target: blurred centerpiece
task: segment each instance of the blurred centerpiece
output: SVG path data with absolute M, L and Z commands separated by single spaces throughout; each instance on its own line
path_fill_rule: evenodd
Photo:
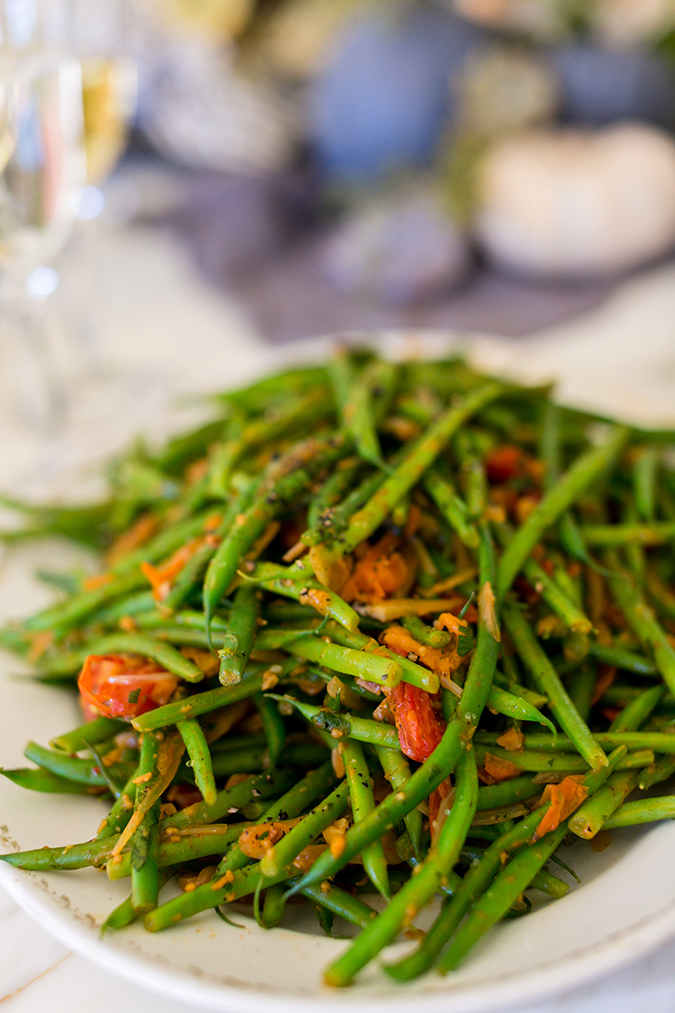
M 149 140 L 167 157 L 184 165 L 259 177 L 300 170 L 314 206 L 315 233 L 324 237 L 316 254 L 327 281 L 339 291 L 374 304 L 398 306 L 438 299 L 468 279 L 473 265 L 487 259 L 503 270 L 532 278 L 604 278 L 662 256 L 675 244 L 675 75 L 675 6 L 671 0 L 206 0 L 135 0 L 134 53 L 141 69 L 140 124 Z

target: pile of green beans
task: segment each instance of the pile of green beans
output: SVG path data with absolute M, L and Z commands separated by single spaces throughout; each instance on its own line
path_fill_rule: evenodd
M 91 841 L 0 856 L 15 867 L 39 871 L 105 867 L 111 880 L 128 880 L 129 896 L 107 918 L 102 929 L 117 932 L 138 918 L 154 933 L 202 912 L 247 902 L 260 926 L 294 925 L 289 898 L 304 899 L 328 935 L 339 918 L 361 930 L 324 972 L 327 984 L 346 986 L 436 898 L 439 906 L 432 926 L 400 961 L 383 967 L 394 980 L 408 980 L 432 968 L 448 974 L 495 922 L 564 895 L 570 887 L 546 866 L 565 837 L 582 842 L 633 826 L 675 817 L 675 796 L 641 795 L 675 773 L 675 433 L 639 431 L 556 405 L 548 389 L 526 389 L 475 373 L 460 359 L 389 364 L 367 349 L 350 348 L 327 365 L 289 371 L 213 400 L 219 417 L 154 453 L 140 444 L 111 465 L 109 498 L 91 507 L 39 507 L 1 498 L 26 520 L 6 541 L 58 534 L 95 548 L 102 556 L 98 575 L 42 573 L 63 598 L 32 617 L 0 629 L 0 646 L 24 657 L 38 680 L 88 692 L 89 721 L 42 744 L 29 741 L 24 755 L 34 766 L 0 771 L 19 788 L 89 795 L 104 817 Z M 127 690 L 85 683 L 95 658 L 144 669 L 143 679 L 169 688 L 161 700 Z M 161 891 L 176 877 L 184 889 L 167 901 Z M 380 914 L 362 897 L 370 892 L 385 899 Z

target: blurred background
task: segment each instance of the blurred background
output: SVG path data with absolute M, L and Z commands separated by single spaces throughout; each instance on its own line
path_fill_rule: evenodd
M 675 247 L 675 0 L 0 0 L 0 402 L 11 425 L 55 437 L 65 423 L 95 432 L 98 416 L 111 422 L 116 407 L 133 405 L 135 418 L 151 419 L 166 386 L 206 388 L 214 381 L 214 356 L 318 334 L 379 328 L 456 329 L 523 337 L 591 312 L 629 281 L 671 264 Z

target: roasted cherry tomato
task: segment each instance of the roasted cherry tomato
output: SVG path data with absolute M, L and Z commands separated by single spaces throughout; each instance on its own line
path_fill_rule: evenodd
M 93 709 L 96 714 L 129 720 L 168 702 L 178 686 L 178 677 L 158 667 L 156 663 L 137 657 L 111 654 L 107 655 L 88 655 L 78 680 L 78 684 L 83 704 Z
M 420 762 L 426 759 L 440 743 L 444 729 L 433 708 L 429 693 L 402 681 L 392 689 L 388 696 L 388 703 L 394 715 L 402 751 L 410 758 Z
M 490 451 L 485 460 L 485 465 L 488 479 L 491 484 L 502 484 L 513 478 L 521 475 L 523 470 L 523 453 L 517 446 L 505 444 Z

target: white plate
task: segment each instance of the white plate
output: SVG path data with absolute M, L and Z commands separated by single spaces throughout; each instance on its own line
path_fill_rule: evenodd
M 450 1013 L 490 1010 L 568 989 L 638 957 L 675 933 L 675 824 L 669 822 L 650 828 L 616 832 L 610 848 L 597 854 L 581 841 L 564 855 L 581 876 L 583 888 L 573 888 L 565 898 L 489 932 L 458 971 L 444 980 L 432 974 L 408 986 L 394 985 L 376 965 L 364 972 L 355 986 L 344 992 L 327 990 L 321 983 L 321 970 L 345 944 L 314 934 L 308 922 L 301 920 L 294 927 L 263 931 L 245 916 L 237 916 L 244 928 L 231 928 L 209 912 L 156 936 L 134 926 L 113 937 L 100 938 L 97 929 L 108 912 L 127 895 L 124 883 L 110 883 L 103 873 L 91 870 L 47 874 L 23 873 L 0 862 L 0 880 L 22 907 L 61 941 L 114 973 L 165 994 L 215 1009 L 281 1013 L 302 1008 L 330 1013 L 356 1004 L 358 1008 L 408 1013 L 412 997 L 420 1009 Z M 104 811 L 98 801 L 81 797 L 33 794 L 0 778 L 0 843 L 4 851 L 70 843 L 91 838 Z M 75 700 L 69 692 L 12 679 L 20 664 L 3 655 L 0 664 L 0 761 L 7 767 L 22 765 L 22 750 L 29 736 L 42 743 L 78 722 Z M 45 591 L 29 579 L 36 565 L 56 568 L 73 554 L 52 544 L 9 552 L 0 575 L 0 618 L 22 615 L 44 604 Z M 566 399 L 588 402 L 587 395 L 574 395 L 574 362 L 556 362 L 549 344 L 539 358 L 533 346 L 500 344 L 482 340 L 477 351 L 510 370 L 541 379 L 551 367 L 566 380 Z M 621 401 L 620 388 L 607 383 L 597 392 L 597 404 L 623 403 L 623 415 L 654 423 L 654 402 L 649 398 Z M 326 350 L 326 340 L 278 350 L 265 358 L 265 371 L 304 357 L 314 359 Z M 447 336 L 415 337 L 420 350 L 431 353 L 449 344 Z M 260 370 L 259 362 L 241 359 L 236 382 Z M 387 951 L 387 956 L 403 952 L 411 944 L 402 941 Z M 401 340 L 388 335 L 383 344 L 400 351 Z M 661 410 L 657 423 L 668 421 Z M 409 349 L 412 335 L 402 340 Z

